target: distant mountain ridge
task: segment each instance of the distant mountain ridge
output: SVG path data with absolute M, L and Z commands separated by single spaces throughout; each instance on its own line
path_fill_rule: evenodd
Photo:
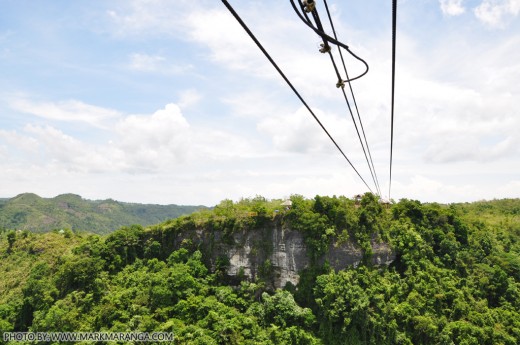
M 32 193 L 24 193 L 10 199 L 0 198 L 0 227 L 11 229 L 29 230 L 35 232 L 47 232 L 56 229 L 62 229 L 83 230 L 100 234 L 106 234 L 126 225 L 139 224 L 145 226 L 162 222 L 169 219 L 192 213 L 197 210 L 206 207 L 202 206 L 168 205 L 142 204 L 121 202 L 110 199 L 104 200 L 87 200 L 78 195 L 72 194 L 64 194 L 51 198 L 44 198 Z

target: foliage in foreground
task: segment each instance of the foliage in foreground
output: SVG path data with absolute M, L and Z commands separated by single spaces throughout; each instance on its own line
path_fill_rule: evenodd
M 316 197 L 312 201 L 293 195 L 293 210 L 275 214 L 276 204 L 261 198 L 236 202 L 224 201 L 212 211 L 205 211 L 146 229 L 136 226 L 123 228 L 108 236 L 51 233 L 43 234 L 4 232 L 0 246 L 2 282 L 0 286 L 0 331 L 172 331 L 179 344 L 519 344 L 520 337 L 520 200 L 446 206 L 403 200 L 385 210 L 374 197 L 367 193 L 359 205 L 344 197 Z M 191 244 L 170 250 L 170 234 L 182 232 L 191 227 L 214 228 L 227 233 L 267 225 L 274 214 L 305 234 L 306 242 L 315 258 L 324 253 L 331 241 L 354 241 L 370 257 L 369 242 L 374 239 L 390 242 L 396 253 L 396 260 L 389 266 L 374 267 L 367 263 L 335 272 L 315 261 L 303 275 L 299 286 L 268 292 L 264 277 L 253 282 L 244 281 L 231 286 L 219 266 L 212 271 L 206 264 L 206 255 Z M 255 212 L 253 217 L 244 217 L 244 211 Z

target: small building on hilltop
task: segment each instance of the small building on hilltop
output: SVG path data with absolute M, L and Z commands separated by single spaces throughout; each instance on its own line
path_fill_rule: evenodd
M 285 210 L 289 210 L 292 206 L 292 201 L 289 199 L 288 199 L 284 201 L 281 205 Z

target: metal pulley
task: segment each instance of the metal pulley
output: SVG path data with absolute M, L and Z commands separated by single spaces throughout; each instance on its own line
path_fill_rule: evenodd
M 315 1 L 313 0 L 303 0 L 303 3 L 305 12 L 309 13 L 313 11 L 315 8 Z
M 327 53 L 331 51 L 331 48 L 329 44 L 324 43 L 320 43 L 320 47 L 319 51 L 322 53 Z

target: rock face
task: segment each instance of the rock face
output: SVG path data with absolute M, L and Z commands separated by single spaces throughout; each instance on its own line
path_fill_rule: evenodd
M 209 254 L 208 263 L 213 268 L 217 267 L 217 262 L 223 258 L 228 259 L 227 274 L 231 277 L 255 279 L 259 276 L 269 276 L 272 288 L 283 288 L 287 283 L 298 284 L 300 277 L 299 273 L 311 264 L 310 254 L 302 233 L 291 229 L 280 220 L 276 220 L 269 224 L 253 230 L 249 229 L 226 236 L 220 231 L 211 231 L 199 230 L 190 234 L 185 233 L 181 238 L 177 238 L 177 243 L 188 239 L 194 244 L 203 248 L 204 252 Z M 332 268 L 339 270 L 351 266 L 355 267 L 363 260 L 363 251 L 351 242 L 331 243 L 326 254 L 318 262 L 327 261 Z M 388 244 L 372 241 L 372 264 L 377 265 L 389 265 L 395 258 L 395 254 Z
M 310 265 L 310 257 L 302 233 L 285 227 L 278 223 L 270 230 L 270 244 L 272 251 L 265 252 L 260 257 L 253 252 L 254 244 L 258 239 L 258 233 L 250 232 L 236 236 L 237 243 L 244 243 L 236 248 L 230 248 L 227 252 L 230 264 L 227 271 L 228 275 L 235 276 L 242 274 L 247 277 L 254 279 L 259 267 L 265 260 L 269 260 L 273 273 L 273 288 L 282 288 L 289 282 L 295 285 L 299 283 L 299 272 Z M 336 271 L 350 266 L 357 266 L 363 258 L 363 253 L 361 249 L 355 247 L 351 241 L 339 245 L 331 244 L 327 254 L 319 261 L 328 262 Z M 373 265 L 390 264 L 395 258 L 395 254 L 387 243 L 378 243 L 374 241 L 372 245 L 373 251 L 372 261 Z
M 253 250 L 260 239 L 258 233 L 252 232 L 240 234 L 237 242 L 246 244 L 245 245 L 228 251 L 229 265 L 227 272 L 230 276 L 237 276 L 241 270 L 245 276 L 254 279 L 258 273 L 260 265 L 264 264 L 268 259 L 273 273 L 273 284 L 275 288 L 284 287 L 288 281 L 295 285 L 299 282 L 299 271 L 305 268 L 309 265 L 309 259 L 304 239 L 301 233 L 280 226 L 269 230 L 263 229 L 266 233 L 262 234 L 266 245 L 263 246 L 265 250 Z

